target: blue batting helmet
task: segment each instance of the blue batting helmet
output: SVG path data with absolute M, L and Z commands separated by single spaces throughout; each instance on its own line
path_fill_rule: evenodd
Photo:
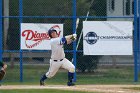
M 57 34 L 57 32 L 54 28 L 50 28 L 48 31 L 48 35 L 52 38 L 51 33 L 55 31 Z

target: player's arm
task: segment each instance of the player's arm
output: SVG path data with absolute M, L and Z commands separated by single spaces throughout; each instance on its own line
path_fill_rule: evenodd
M 0 81 L 3 79 L 6 73 L 6 71 L 5 71 L 7 67 L 8 66 L 4 63 L 0 61 L 0 65 L 2 68 L 0 70 Z
M 73 35 L 68 35 L 62 38 L 60 42 L 60 44 L 69 44 L 76 40 L 77 35 L 75 34 L 71 34 Z
M 7 65 L 5 63 L 1 62 L 0 63 L 1 68 L 2 66 L 1 70 L 5 70 L 7 67 Z

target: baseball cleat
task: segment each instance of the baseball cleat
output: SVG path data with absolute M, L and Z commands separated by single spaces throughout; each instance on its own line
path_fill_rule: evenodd
M 67 82 L 67 85 L 70 86 L 75 86 L 75 84 L 71 82 Z
M 40 80 L 40 86 L 45 86 L 44 81 Z

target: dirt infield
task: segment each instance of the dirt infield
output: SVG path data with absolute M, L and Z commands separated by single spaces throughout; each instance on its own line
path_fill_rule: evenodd
M 140 91 L 136 90 L 129 89 L 129 88 L 136 87 L 140 87 L 140 85 L 78 85 L 70 87 L 63 85 L 48 85 L 44 86 L 34 85 L 2 85 L 1 87 L 0 85 L 0 90 L 5 89 L 5 90 L 10 89 L 53 89 L 68 90 L 75 90 L 80 91 L 95 92 L 110 93 L 140 93 Z

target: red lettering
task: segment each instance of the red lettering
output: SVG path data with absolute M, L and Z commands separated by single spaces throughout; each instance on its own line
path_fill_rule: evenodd
M 37 31 L 29 30 L 24 30 L 22 33 L 22 37 L 25 37 L 25 41 L 27 48 L 32 48 L 38 45 L 44 40 L 49 40 L 50 38 L 47 32 L 45 33 L 38 33 Z M 26 43 L 28 39 L 29 40 L 35 41 L 35 43 L 31 45 L 29 45 Z M 59 31 L 58 34 L 59 37 L 61 32 L 61 31 Z M 54 27 L 58 27 L 56 24 Z
M 35 33 L 31 30 L 26 30 L 22 32 L 22 36 L 25 37 L 26 35 L 26 40 L 31 40 L 33 38 L 34 34 Z
M 49 37 L 48 33 L 38 33 L 36 30 L 35 32 L 31 30 L 26 30 L 22 32 L 22 36 L 27 38 L 24 39 L 28 40 L 32 40 L 35 41 L 45 39 L 49 39 Z

